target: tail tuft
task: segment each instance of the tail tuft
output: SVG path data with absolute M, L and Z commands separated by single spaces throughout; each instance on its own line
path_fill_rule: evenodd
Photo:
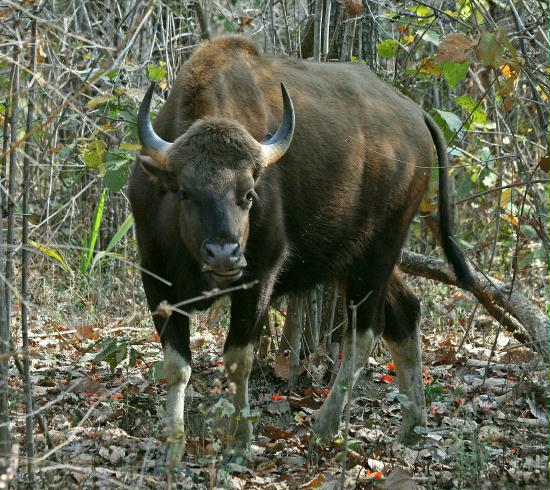
M 432 136 L 437 152 L 439 172 L 439 230 L 444 252 L 447 259 L 453 268 L 459 283 L 464 289 L 469 289 L 473 286 L 474 282 L 473 276 L 462 251 L 457 244 L 452 235 L 451 229 L 449 196 L 448 185 L 448 169 L 447 148 L 446 143 L 442 134 L 434 120 L 426 113 L 424 118 Z
M 470 269 L 466 261 L 463 253 L 455 241 L 453 237 L 449 235 L 442 236 L 442 242 L 445 255 L 447 259 L 452 266 L 458 281 L 461 287 L 467 290 L 471 289 L 474 283 L 474 280 Z

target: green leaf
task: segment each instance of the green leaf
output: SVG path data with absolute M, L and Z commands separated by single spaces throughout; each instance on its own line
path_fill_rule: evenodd
M 120 241 L 127 233 L 132 226 L 134 222 L 132 214 L 130 214 L 121 225 L 115 234 L 110 241 L 105 250 L 101 251 L 94 256 L 91 266 L 91 271 L 103 260 L 109 258 L 120 259 L 124 258 L 120 255 L 115 253 L 111 253 L 111 251 Z
M 129 358 L 128 363 L 129 367 L 136 367 L 137 361 L 140 357 L 140 354 L 136 349 L 132 347 L 129 352 Z
M 108 338 L 101 341 L 102 349 L 98 354 L 94 357 L 93 362 L 98 363 L 102 361 L 110 354 L 116 350 L 118 346 L 116 339 L 112 338 Z
M 82 253 L 82 259 L 80 269 L 80 273 L 85 274 L 88 272 L 93 255 L 98 236 L 104 207 L 107 189 L 103 189 L 94 215 L 91 232 L 88 239 L 86 237 L 86 244 Z
M 113 69 L 113 70 L 106 71 L 104 75 L 110 79 L 110 80 L 114 80 L 118 75 L 118 70 Z
M 433 11 L 430 7 L 423 5 L 419 5 L 408 8 L 408 11 L 413 12 L 417 17 L 414 22 L 419 25 L 423 25 L 427 24 L 433 20 L 434 15 Z
M 128 178 L 127 166 L 120 165 L 118 166 L 107 170 L 104 178 L 105 186 L 114 192 L 120 191 L 124 186 Z
M 107 259 L 113 259 L 118 260 L 125 261 L 126 258 L 122 255 L 117 253 L 111 252 L 100 251 L 95 254 L 90 267 L 90 271 L 94 270 L 100 263 Z
M 391 39 L 387 39 L 379 43 L 377 47 L 377 51 L 379 56 L 386 58 L 391 58 L 396 56 L 399 50 L 399 44 L 395 40 Z
M 97 363 L 104 361 L 108 363 L 112 370 L 113 370 L 128 357 L 128 342 L 119 342 L 114 338 L 108 338 L 101 341 L 102 350 L 94 357 L 93 362 Z
M 163 80 L 166 76 L 167 72 L 166 67 L 160 64 L 159 65 L 149 64 L 148 67 L 148 71 L 149 79 L 152 81 L 159 81 Z
M 119 242 L 126 234 L 132 226 L 134 222 L 133 216 L 131 213 L 124 221 L 111 240 L 107 246 L 105 250 L 106 252 L 110 252 Z
M 470 116 L 471 121 L 476 124 L 485 125 L 487 120 L 487 115 L 481 104 L 478 105 L 478 101 L 467 95 L 462 96 L 457 96 L 455 100 L 460 107 L 468 112 Z
M 113 370 L 121 363 L 126 359 L 128 350 L 128 346 L 126 343 L 118 344 L 118 348 L 114 350 L 111 354 L 106 357 L 106 360 L 110 366 Z
M 234 32 L 238 31 L 237 30 L 233 23 L 228 20 L 224 20 L 223 24 L 225 32 L 230 32 L 228 33 Z
M 444 77 L 448 84 L 450 88 L 455 88 L 458 83 L 465 79 L 468 69 L 470 65 L 470 61 L 468 60 L 463 63 L 456 63 L 449 61 L 443 61 L 441 65 L 443 72 Z
M 455 114 L 451 112 L 435 109 L 433 115 L 434 119 L 442 129 L 445 137 L 447 141 L 450 141 L 460 130 L 463 124 L 460 118 Z
M 90 109 L 94 109 L 98 106 L 107 104 L 111 101 L 116 100 L 116 96 L 109 94 L 101 94 L 94 97 L 87 102 L 86 107 Z
M 457 4 L 457 8 L 459 15 L 459 16 L 463 21 L 467 22 L 472 14 L 473 9 L 470 0 L 458 0 Z
M 123 150 L 127 150 L 131 151 L 136 152 L 140 151 L 141 147 L 141 145 L 136 143 L 132 143 L 126 142 L 119 145 L 119 149 Z
M 349 439 L 347 442 L 347 446 L 349 449 L 356 450 L 361 447 L 364 443 L 365 442 L 359 439 Z
M 487 67 L 497 68 L 503 63 L 504 48 L 500 41 L 507 41 L 507 36 L 506 32 L 501 30 L 502 31 L 490 32 L 484 32 L 482 33 L 478 44 L 476 48 L 476 54 L 479 61 Z
M 71 271 L 66 261 L 62 255 L 54 249 L 38 243 L 31 240 L 29 240 L 29 244 L 41 252 L 49 256 L 57 261 L 67 272 L 71 272 Z
M 105 156 L 105 164 L 106 168 L 105 177 L 105 185 L 114 192 L 120 191 L 127 181 L 129 172 L 129 164 L 134 158 L 134 153 L 118 149 L 108 152 Z
M 83 161 L 86 165 L 89 168 L 97 170 L 102 173 L 105 169 L 103 162 L 103 156 L 106 150 L 105 145 L 102 140 L 94 139 L 87 142 L 80 146 L 80 156 Z
M 421 5 L 417 5 L 419 6 L 414 6 L 409 8 L 408 10 L 415 13 L 417 16 L 426 17 L 433 16 L 433 12 L 431 8 L 427 6 Z

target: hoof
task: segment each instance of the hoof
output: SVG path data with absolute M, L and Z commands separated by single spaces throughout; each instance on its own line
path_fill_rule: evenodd
M 249 441 L 232 440 L 228 440 L 226 448 L 224 452 L 224 459 L 230 462 L 234 462 L 238 458 L 242 458 L 247 459 L 250 454 L 250 447 L 251 445 Z
M 308 444 L 308 448 L 307 459 L 311 466 L 315 467 L 319 464 L 319 459 L 318 450 L 322 445 L 315 434 L 312 429 L 310 433 Z
M 330 411 L 324 411 L 323 411 L 322 407 L 312 427 L 312 431 L 310 441 L 314 439 L 318 442 L 323 443 L 328 443 L 332 441 L 339 431 L 340 421 L 340 416 Z
M 181 462 L 183 456 L 185 452 L 185 441 L 181 442 L 176 442 L 168 443 L 167 452 L 167 466 L 169 470 L 174 470 L 178 468 Z
M 228 446 L 225 450 L 223 456 L 223 465 L 232 464 L 245 464 L 251 462 L 253 459 L 250 450 L 240 447 Z
M 397 439 L 399 443 L 400 443 L 406 446 L 410 446 L 414 445 L 421 439 L 421 435 L 414 430 L 417 426 L 423 427 L 427 424 L 419 422 L 418 424 L 414 424 L 403 426 L 401 428 Z
M 227 447 L 225 453 L 227 457 L 236 458 L 240 457 L 245 459 L 249 456 L 252 439 L 252 423 L 247 419 L 242 419 L 238 420 L 233 420 L 230 426 L 227 438 Z

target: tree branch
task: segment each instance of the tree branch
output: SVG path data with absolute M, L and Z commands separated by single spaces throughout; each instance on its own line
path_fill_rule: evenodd
M 541 355 L 548 364 L 549 358 L 549 318 L 535 306 L 520 292 L 516 290 L 510 291 L 506 285 L 498 280 L 472 270 L 474 284 L 469 290 L 494 317 L 512 330 L 516 330 L 519 323 L 527 333 L 529 341 L 528 345 Z M 460 287 L 453 272 L 449 268 L 444 261 L 416 253 L 403 251 L 400 266 L 404 272 L 432 279 L 448 284 Z M 507 317 L 506 313 L 510 315 L 512 318 Z

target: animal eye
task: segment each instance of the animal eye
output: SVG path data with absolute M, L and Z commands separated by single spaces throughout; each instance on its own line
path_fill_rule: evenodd
M 258 197 L 254 189 L 250 189 L 245 195 L 241 194 L 242 197 L 238 200 L 238 205 L 242 207 L 243 209 L 247 210 Z
M 179 188 L 176 193 L 179 200 L 184 200 L 188 199 L 188 195 L 186 191 L 184 189 L 180 188 Z

